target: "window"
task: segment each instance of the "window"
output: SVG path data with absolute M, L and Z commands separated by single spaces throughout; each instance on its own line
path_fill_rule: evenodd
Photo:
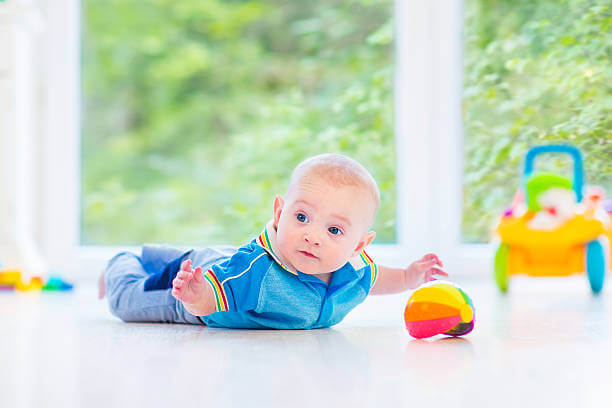
M 464 66 L 463 111 L 465 129 L 462 239 L 467 242 L 484 242 L 489 240 L 496 219 L 510 203 L 520 181 L 524 156 L 529 146 L 550 143 L 570 143 L 580 148 L 583 154 L 587 183 L 600 185 L 612 193 L 612 107 L 610 103 L 612 76 L 610 65 L 612 10 L 608 1 L 556 0 L 533 1 L 487 0 L 466 0 L 464 6 Z M 554 157 L 541 163 L 549 170 L 569 175 L 570 163 L 564 157 Z
M 241 1 L 162 1 L 150 2 L 118 0 L 107 2 L 84 0 L 82 4 L 82 72 L 81 243 L 88 245 L 121 245 L 148 242 L 171 242 L 179 244 L 241 244 L 257 233 L 271 216 L 274 195 L 284 193 L 290 170 L 305 157 L 327 151 L 343 152 L 357 159 L 371 170 L 381 189 L 382 201 L 376 223 L 377 243 L 395 243 L 396 175 L 393 111 L 393 0 Z
M 238 22 L 241 35 L 221 41 L 245 41 L 253 47 L 236 56 L 242 64 L 263 67 L 244 86 L 250 90 L 240 102 L 240 119 L 258 126 L 246 126 L 222 109 L 217 118 L 196 109 L 200 105 L 181 102 L 179 110 L 169 110 L 156 121 L 144 121 L 147 115 L 126 115 L 131 110 L 117 109 L 125 102 L 129 108 L 136 91 L 145 93 L 144 103 L 150 108 L 179 88 L 146 86 L 143 78 L 136 78 L 141 87 L 113 88 L 114 95 L 96 85 L 82 68 L 92 58 L 116 78 L 150 61 L 128 60 L 139 47 L 153 52 L 158 45 L 150 39 L 138 45 L 112 21 L 101 35 L 101 45 L 118 53 L 119 66 L 112 65 L 99 50 L 90 49 L 92 27 L 87 27 L 88 14 L 101 5 L 73 1 L 54 4 L 46 9 L 44 105 L 44 137 L 41 146 L 43 251 L 51 266 L 88 278 L 103 267 L 110 257 L 130 243 L 174 241 L 193 245 L 241 241 L 268 220 L 271 196 L 284 189 L 287 175 L 260 168 L 271 183 L 258 186 L 266 191 L 246 190 L 241 198 L 229 194 L 218 208 L 237 213 L 262 208 L 261 213 L 245 220 L 241 235 L 221 235 L 221 230 L 203 230 L 215 224 L 204 224 L 198 212 L 185 222 L 166 210 L 177 202 L 173 188 L 189 197 L 185 207 L 201 209 L 188 194 L 203 181 L 197 175 L 212 173 L 217 182 L 227 174 L 240 173 L 241 161 L 217 160 L 225 168 L 207 167 L 208 161 L 198 160 L 209 145 L 200 143 L 198 136 L 217 142 L 209 133 L 216 130 L 216 137 L 230 137 L 239 154 L 268 159 L 266 147 L 255 144 L 253 136 L 264 137 L 281 147 L 290 139 L 282 137 L 290 133 L 308 149 L 313 136 L 323 138 L 316 143 L 336 146 L 359 159 L 374 172 L 386 200 L 375 226 L 378 236 L 370 251 L 378 262 L 393 265 L 406 265 L 426 252 L 439 252 L 452 276 L 489 274 L 490 249 L 461 243 L 462 173 L 461 70 L 463 17 L 461 2 L 426 2 L 358 0 L 308 2 L 290 21 L 287 9 L 293 2 L 264 3 L 278 6 L 262 14 L 257 9 L 235 14 L 243 20 L 229 19 L 230 13 L 217 20 Z M 253 2 L 179 2 L 156 2 L 154 6 L 167 7 L 167 21 L 156 24 L 152 3 L 106 2 L 101 15 L 117 7 L 140 23 L 135 37 L 142 40 L 159 25 L 169 36 L 178 35 L 173 20 L 196 15 L 186 7 L 204 8 L 219 3 L 218 11 Z M 244 19 L 254 13 L 274 27 L 284 24 L 293 29 L 281 33 L 312 54 L 290 54 L 299 47 L 264 55 L 257 39 L 262 29 L 253 18 L 247 31 Z M 104 207 L 118 196 L 119 207 L 139 216 L 129 205 L 148 211 L 176 227 L 172 232 L 156 218 L 156 231 L 143 229 L 119 234 L 109 228 L 136 222 Z M 158 131 L 138 133 L 155 139 L 171 136 L 169 123 L 191 123 L 178 133 L 192 142 L 186 154 L 172 144 L 129 146 L 126 136 L 145 125 Z M 275 86 L 286 79 L 278 76 L 278 59 L 293 62 L 290 77 L 319 78 L 309 93 Z M 130 171 L 125 150 L 139 152 L 144 176 L 168 183 L 143 190 Z M 225 73 L 225 87 L 218 91 L 225 104 L 237 100 L 235 71 L 239 66 Z M 95 149 L 106 149 L 113 168 L 97 161 L 85 162 Z M 116 186 L 133 186 L 153 203 L 141 202 L 137 194 L 121 197 Z M 346 42 L 331 41 L 358 21 L 360 37 L 348 36 Z M 182 49 L 199 66 L 215 67 L 210 58 L 202 60 L 194 48 Z M 204 88 L 192 87 L 182 95 L 187 101 L 201 96 Z M 283 156 L 283 172 L 299 161 L 298 154 Z M 320 34 L 315 29 L 314 14 L 326 17 Z M 202 126 L 205 120 L 225 124 L 221 131 Z M 116 49 L 105 44 L 119 33 L 123 36 Z M 203 74 L 194 84 L 219 81 Z M 332 9 L 345 14 L 341 25 L 329 23 L 339 16 Z M 189 118 L 202 114 L 197 123 L 171 120 Z M 189 35 L 202 35 L 193 20 Z M 123 168 L 127 178 L 118 180 L 115 168 Z M 250 204 L 254 208 L 229 205 L 232 200 Z M 307 48 L 319 43 L 323 34 L 325 48 Z M 162 72 L 178 74 L 173 69 L 166 63 Z M 254 63 L 263 56 L 270 59 L 270 64 Z M 97 99 L 86 96 L 95 88 L 100 95 Z M 179 158 L 185 169 L 173 168 Z M 218 42 L 211 52 L 223 50 Z M 247 202 L 261 196 L 262 203 Z M 319 76 L 304 75 L 315 69 Z M 352 143 L 346 132 L 361 143 Z M 201 109 L 217 108 L 205 103 Z M 166 50 L 177 53 L 180 46 Z

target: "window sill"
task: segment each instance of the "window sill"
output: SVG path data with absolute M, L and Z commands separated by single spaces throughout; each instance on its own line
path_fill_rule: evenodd
M 454 251 L 439 254 L 444 264 L 444 269 L 453 277 L 482 277 L 490 275 L 492 260 L 493 244 L 464 244 L 458 246 Z M 71 279 L 90 279 L 100 273 L 105 267 L 107 262 L 119 252 L 126 251 L 137 253 L 141 250 L 139 246 L 78 246 L 73 248 L 73 256 L 59 267 Z M 373 245 L 367 251 L 378 263 L 396 267 L 405 267 L 425 254 L 415 254 L 407 247 L 395 244 Z

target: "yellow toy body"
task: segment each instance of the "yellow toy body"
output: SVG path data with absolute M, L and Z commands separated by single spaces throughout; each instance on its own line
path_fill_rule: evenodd
M 583 215 L 577 215 L 559 228 L 551 231 L 533 230 L 526 225 L 533 218 L 533 213 L 528 212 L 521 217 L 504 217 L 500 220 L 497 231 L 502 243 L 509 247 L 507 271 L 508 275 L 514 275 L 525 274 L 531 276 L 567 276 L 585 272 L 585 243 L 606 237 L 605 243 L 608 248 L 608 253 L 612 252 L 612 230 L 610 221 L 604 223 L 597 219 L 587 218 Z M 612 264 L 609 263 L 608 267 L 612 269 Z

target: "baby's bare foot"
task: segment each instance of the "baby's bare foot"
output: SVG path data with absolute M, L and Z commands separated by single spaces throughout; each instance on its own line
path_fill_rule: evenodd
M 98 287 L 99 291 L 98 295 L 98 299 L 103 299 L 105 295 L 105 287 L 104 274 L 102 273 L 99 278 L 98 281 Z

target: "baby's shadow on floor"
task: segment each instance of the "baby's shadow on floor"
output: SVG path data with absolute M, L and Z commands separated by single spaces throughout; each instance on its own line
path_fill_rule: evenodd
M 274 404 L 294 405 L 297 399 L 301 405 L 316 405 L 326 396 L 331 397 L 340 393 L 345 396 L 350 404 L 358 403 L 354 389 L 364 389 L 370 382 L 370 363 L 368 351 L 348 339 L 341 331 L 333 329 L 299 330 L 280 331 L 276 330 L 236 330 L 215 329 L 208 331 L 209 341 L 207 343 L 210 349 L 223 354 L 222 363 L 217 371 L 219 380 L 215 393 L 215 403 L 222 405 L 231 401 L 235 392 L 234 383 L 247 384 L 250 395 L 249 400 L 254 406 Z M 278 390 L 292 390 L 289 394 Z

